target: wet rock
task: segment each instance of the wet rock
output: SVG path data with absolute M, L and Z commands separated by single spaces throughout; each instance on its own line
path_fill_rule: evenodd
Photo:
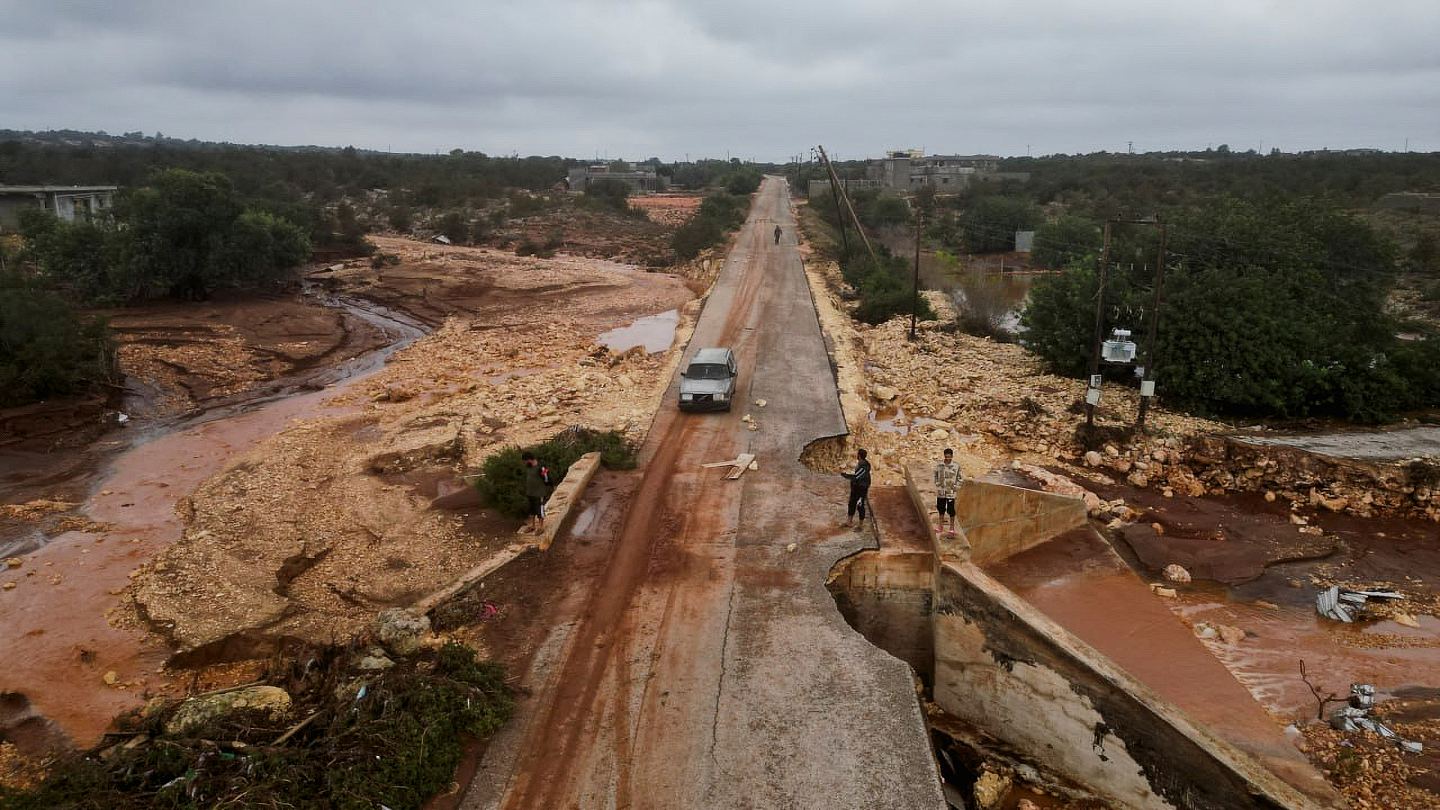
M 1212 626 L 1207 623 L 1201 622 L 1195 624 L 1193 628 L 1195 635 L 1201 639 L 1212 639 L 1218 637 L 1218 631 Z
M 1132 485 L 1138 488 L 1146 488 L 1149 483 L 1148 477 L 1142 472 L 1136 471 L 1127 476 L 1127 481 Z
M 871 397 L 880 402 L 889 402 L 895 399 L 899 396 L 899 390 L 893 387 L 882 385 L 875 385 L 870 387 L 870 393 Z
M 1111 466 L 1117 473 L 1126 474 L 1130 472 L 1134 466 L 1130 460 L 1121 458 L 1112 462 Z
M 392 608 L 383 611 L 376 616 L 374 626 L 377 637 L 386 648 L 399 655 L 409 655 L 419 650 L 424 644 L 431 630 L 430 620 L 427 616 L 407 608 Z
M 24 561 L 20 558 L 13 557 L 6 559 L 5 564 L 6 568 L 12 569 L 21 567 Z
M 1243 641 L 1246 635 L 1244 631 L 1238 628 L 1228 625 L 1218 625 L 1216 628 L 1222 641 L 1229 645 L 1236 645 Z
M 1151 583 L 1149 587 L 1154 594 L 1165 598 L 1175 598 L 1179 595 L 1176 589 L 1164 586 L 1158 583 Z
M 1193 581 L 1190 572 L 1183 567 L 1177 564 L 1169 564 L 1164 568 L 1163 573 L 1166 580 L 1171 582 L 1184 584 Z
M 167 722 L 165 728 L 167 734 L 182 736 L 216 719 L 242 711 L 252 711 L 261 713 L 272 720 L 282 720 L 289 714 L 292 704 L 291 697 L 285 690 L 272 686 L 253 686 L 247 688 L 189 699 L 183 702 Z
M 1119 457 L 1120 453 L 1118 448 L 1112 444 L 1107 444 L 1103 447 L 1105 455 L 1113 458 Z
M 1099 467 L 1103 462 L 1103 456 L 1097 451 L 1092 450 L 1084 453 L 1084 463 L 1090 467 Z

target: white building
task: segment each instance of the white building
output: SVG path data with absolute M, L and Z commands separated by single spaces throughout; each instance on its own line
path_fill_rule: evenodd
M 0 185 L 0 231 L 18 229 L 20 210 L 27 208 L 38 208 L 49 211 L 63 221 L 72 222 L 79 218 L 85 218 L 111 207 L 117 186 L 16 186 Z

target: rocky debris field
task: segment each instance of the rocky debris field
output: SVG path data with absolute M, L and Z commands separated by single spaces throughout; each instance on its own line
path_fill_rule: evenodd
M 1367 731 L 1347 732 L 1333 729 L 1327 724 L 1318 722 L 1304 726 L 1304 748 L 1311 759 L 1337 787 L 1354 810 L 1430 810 L 1440 803 L 1440 734 L 1440 696 L 1433 690 L 1407 690 L 1394 699 L 1378 702 L 1372 716 L 1388 726 L 1401 738 L 1422 742 L 1424 749 L 1420 754 L 1402 753 L 1393 742 Z
M 339 268 L 329 274 L 338 289 L 399 304 L 428 300 L 427 318 L 446 313 L 438 330 L 397 353 L 385 368 L 332 401 L 336 415 L 296 423 L 234 461 L 182 504 L 186 535 L 135 577 L 132 592 L 137 611 L 192 660 L 257 653 L 281 637 L 322 641 L 354 631 L 379 609 L 413 602 L 511 543 L 517 522 L 484 511 L 468 496 L 466 478 L 497 447 L 538 442 L 571 425 L 621 430 L 638 440 L 644 435 L 677 356 L 674 351 L 650 355 L 639 349 L 617 354 L 595 344 L 598 333 L 657 311 L 682 308 L 682 328 L 688 329 L 697 308 L 687 279 L 593 260 L 518 260 L 483 250 L 389 243 L 381 247 L 413 258 L 374 276 L 368 266 Z
M 589 203 L 581 197 L 563 196 L 560 206 L 532 215 L 510 219 L 487 240 L 486 244 L 512 253 L 524 243 L 566 255 L 604 259 L 650 267 L 667 267 L 676 261 L 669 238 L 697 209 L 702 195 L 677 193 L 664 195 L 637 195 L 629 198 L 630 207 L 640 213 L 629 215 Z

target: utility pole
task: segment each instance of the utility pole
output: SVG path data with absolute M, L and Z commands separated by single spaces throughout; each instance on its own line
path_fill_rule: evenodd
M 847 194 L 840 186 L 840 182 L 831 162 L 823 147 L 817 145 L 820 156 L 825 165 L 832 183 L 832 191 L 837 191 L 851 217 L 854 226 L 869 254 L 875 267 L 879 269 L 880 265 L 877 254 L 870 242 Z
M 1103 312 L 1112 234 L 1112 220 L 1107 220 L 1104 225 L 1102 254 L 1099 259 L 1097 293 L 1089 379 L 1086 397 L 1086 428 L 1093 427 L 1095 410 L 1099 400 L 1099 387 L 1095 385 L 1095 379 L 1099 374 L 1100 348 L 1103 337 Z
M 919 297 L 919 276 L 921 245 L 922 225 L 923 217 L 917 205 L 915 211 L 915 237 L 912 309 L 910 322 L 909 339 L 912 341 L 916 340 L 916 325 L 918 313 Z
M 1155 378 L 1154 365 L 1157 354 L 1158 326 L 1159 313 L 1162 299 L 1162 288 L 1167 254 L 1168 228 L 1157 216 L 1155 222 L 1160 234 L 1154 285 L 1153 299 L 1148 326 L 1143 359 L 1144 366 L 1140 386 L 1140 399 L 1137 417 L 1137 427 L 1143 431 L 1150 401 L 1154 396 Z

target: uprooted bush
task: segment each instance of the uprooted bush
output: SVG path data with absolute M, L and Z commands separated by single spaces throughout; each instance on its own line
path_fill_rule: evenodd
M 525 473 L 522 457 L 525 452 L 533 453 L 541 465 L 548 467 L 553 475 L 552 482 L 558 484 L 574 462 L 587 453 L 599 451 L 603 465 L 612 469 L 631 469 L 636 463 L 635 447 L 619 431 L 598 431 L 582 428 L 571 428 L 542 443 L 525 447 L 507 447 L 485 459 L 475 484 L 485 504 L 505 514 L 521 518 L 526 514 L 527 502 L 524 490 Z
M 367 810 L 382 806 L 397 810 L 417 810 L 452 781 L 467 738 L 486 738 L 500 728 L 513 712 L 512 698 L 499 665 L 476 660 L 475 650 L 455 642 L 402 659 L 382 674 L 355 681 L 346 672 L 355 650 L 338 647 L 312 648 L 271 667 L 270 684 L 286 689 L 293 699 L 291 716 L 278 719 L 253 712 L 227 715 L 208 721 L 178 737 L 162 731 L 176 706 L 121 719 L 121 734 L 84 755 L 57 762 L 41 785 L 25 792 L 0 788 L 0 805 L 10 810 L 139 810 L 146 807 L 185 810 L 214 807 Z

